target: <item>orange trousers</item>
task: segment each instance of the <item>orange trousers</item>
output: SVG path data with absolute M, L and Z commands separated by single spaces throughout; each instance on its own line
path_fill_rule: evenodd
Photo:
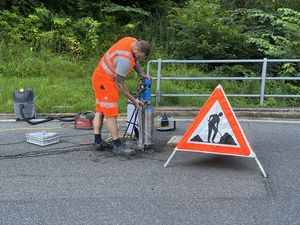
M 96 69 L 92 77 L 92 83 L 95 95 L 96 101 L 96 112 L 103 112 L 104 116 L 118 116 L 118 88 L 117 88 L 115 79 L 109 76 L 108 74 L 104 73 L 100 73 Z

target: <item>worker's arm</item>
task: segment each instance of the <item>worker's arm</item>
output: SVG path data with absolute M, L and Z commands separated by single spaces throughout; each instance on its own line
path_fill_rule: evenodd
M 142 109 L 143 103 L 140 101 L 134 98 L 130 93 L 125 83 L 125 77 L 121 76 L 122 75 L 117 75 L 116 81 L 116 85 L 118 88 L 126 98 L 127 98 L 134 104 L 136 108 L 141 109 Z
M 140 63 L 138 59 L 135 59 L 135 66 L 133 67 L 134 69 L 140 77 L 140 78 L 145 79 L 145 78 L 153 80 L 151 79 L 153 78 L 149 75 L 146 75 L 143 71 Z
M 142 69 L 141 65 L 138 59 L 135 59 L 135 64 L 134 69 L 141 78 L 146 78 L 146 76 Z

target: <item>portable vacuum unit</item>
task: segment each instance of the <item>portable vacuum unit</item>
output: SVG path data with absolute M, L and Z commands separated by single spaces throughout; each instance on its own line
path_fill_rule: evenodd
M 21 109 L 25 118 L 28 119 L 35 118 L 36 116 L 35 106 L 34 102 L 35 98 L 35 94 L 33 90 L 29 88 L 25 88 L 24 90 L 23 88 L 18 90 L 17 89 L 13 92 L 13 96 L 14 110 L 16 120 L 19 120 L 24 119 L 21 114 Z

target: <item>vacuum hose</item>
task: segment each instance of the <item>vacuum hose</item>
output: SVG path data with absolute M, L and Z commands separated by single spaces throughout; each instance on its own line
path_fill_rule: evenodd
M 68 116 L 54 117 L 47 117 L 46 119 L 39 121 L 35 121 L 37 122 L 30 121 L 30 119 L 26 118 L 23 112 L 23 108 L 26 107 L 22 104 L 19 105 L 20 111 L 20 113 L 23 119 L 28 123 L 32 125 L 35 125 L 47 122 L 54 120 L 57 120 L 65 122 L 74 122 L 75 120 L 76 119 L 72 116 Z

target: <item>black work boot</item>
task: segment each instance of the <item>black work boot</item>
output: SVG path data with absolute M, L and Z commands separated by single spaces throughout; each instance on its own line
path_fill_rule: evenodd
M 117 154 L 127 156 L 136 154 L 136 151 L 133 149 L 129 148 L 123 144 L 122 144 L 118 146 L 113 146 L 113 152 Z
M 96 143 L 95 141 L 94 146 L 94 150 L 100 151 L 104 151 L 111 150 L 113 147 L 113 145 L 104 141 L 103 139 L 100 143 Z
M 136 154 L 136 151 L 133 149 L 129 148 L 123 143 L 118 139 L 113 141 L 113 151 L 115 154 L 124 155 L 122 156 L 127 156 Z

